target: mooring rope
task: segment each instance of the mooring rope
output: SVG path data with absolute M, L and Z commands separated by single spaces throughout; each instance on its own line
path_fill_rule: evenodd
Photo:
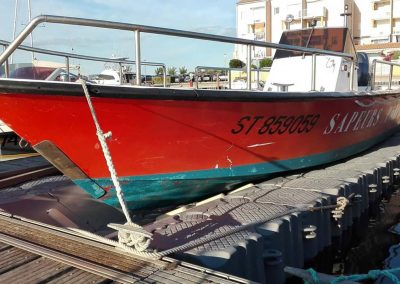
M 319 210 L 326 210 L 336 208 L 339 206 L 337 205 L 331 205 L 316 207 L 314 207 L 310 204 L 309 206 L 300 208 L 296 208 L 269 216 L 259 220 L 246 224 L 232 228 L 228 230 L 222 232 L 218 232 L 203 238 L 196 239 L 188 243 L 159 252 L 139 251 L 118 242 L 93 233 L 88 232 L 83 230 L 72 228 L 71 229 L 82 234 L 95 239 L 101 242 L 118 247 L 128 252 L 138 256 L 156 259 L 159 259 L 163 257 L 171 254 L 189 250 L 194 248 L 205 244 L 231 235 L 250 228 L 259 226 L 263 224 L 274 220 L 294 213 L 305 212 L 313 212 Z
M 85 80 L 79 78 L 78 82 L 80 82 L 84 91 L 85 96 L 93 119 L 96 129 L 96 133 L 102 149 L 112 181 L 114 185 L 118 200 L 120 205 L 128 224 L 134 227 L 138 228 L 142 228 L 141 226 L 133 222 L 130 216 L 124 196 L 112 159 L 106 140 L 111 137 L 112 133 L 110 132 L 104 133 L 101 128 L 97 118 L 95 110 L 93 105 L 91 99 Z
M 311 268 L 306 270 L 310 275 L 312 279 L 311 281 L 305 280 L 304 281 L 305 284 L 320 284 L 324 283 L 331 284 L 338 284 L 344 281 L 356 281 L 371 280 L 375 280 L 381 277 L 385 277 L 392 281 L 391 282 L 396 284 L 400 284 L 400 280 L 394 273 L 400 272 L 400 268 L 389 269 L 383 270 L 371 270 L 366 274 L 343 275 L 328 281 L 322 281 L 318 275 L 318 272 Z

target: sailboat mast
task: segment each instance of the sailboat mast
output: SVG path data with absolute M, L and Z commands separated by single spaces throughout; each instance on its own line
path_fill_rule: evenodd
M 32 18 L 31 4 L 31 0 L 28 0 L 28 10 L 29 22 L 31 22 Z M 30 35 L 31 46 L 33 49 L 33 32 L 31 32 Z M 35 56 L 33 50 L 32 52 L 32 61 L 36 60 L 35 59 Z
M 13 40 L 15 39 L 16 35 L 16 26 L 18 14 L 18 0 L 15 0 L 15 6 L 14 15 L 13 32 Z M 10 59 L 12 65 L 13 61 L 13 54 Z

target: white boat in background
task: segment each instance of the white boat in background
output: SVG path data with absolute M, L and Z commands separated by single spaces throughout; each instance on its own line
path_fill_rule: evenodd
M 44 80 L 49 81 L 67 81 L 68 73 L 66 69 L 65 63 L 61 63 L 55 62 L 34 60 L 30 63 L 21 63 L 9 64 L 9 78 L 18 79 Z M 79 77 L 76 75 L 69 72 L 69 81 L 75 81 Z M 0 78 L 6 77 L 5 68 L 1 66 L 0 71 Z M 79 73 L 80 66 L 69 66 L 70 70 L 75 70 Z
M 121 80 L 118 72 L 114 70 L 105 70 L 98 74 L 89 75 L 89 80 L 97 84 L 106 85 L 120 85 Z
M 46 61 L 33 60 L 32 63 L 19 63 L 9 64 L 9 78 L 18 79 L 40 80 L 51 81 L 68 81 L 68 74 L 65 67 L 65 64 L 61 63 Z M 19 154 L 19 152 L 32 152 L 33 150 L 29 144 L 14 133 L 13 129 L 8 126 L 0 119 L 0 155 Z M 76 81 L 79 76 L 69 73 L 69 81 Z M 0 78 L 5 76 L 5 69 L 3 66 L 0 70 Z M 79 70 L 79 67 L 75 66 L 70 66 L 71 69 Z
M 105 63 L 105 69 L 99 74 L 93 74 L 88 76 L 89 80 L 94 83 L 104 85 L 115 85 L 130 84 L 134 84 L 134 80 L 136 77 L 135 73 L 131 71 L 129 65 L 124 65 Z M 120 60 L 125 61 L 129 58 L 121 57 L 114 57 L 114 56 L 110 58 L 113 60 Z

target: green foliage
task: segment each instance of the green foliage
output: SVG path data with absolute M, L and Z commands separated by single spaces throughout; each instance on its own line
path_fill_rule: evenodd
M 273 60 L 270 58 L 264 58 L 259 62 L 260 68 L 268 67 L 271 67 L 272 65 Z
M 159 67 L 155 69 L 155 74 L 158 75 L 163 75 L 163 68 L 161 67 Z
M 188 71 L 186 67 L 182 66 L 184 67 L 180 67 L 179 69 L 179 73 L 180 75 L 184 75 L 187 74 Z
M 255 64 L 251 64 L 251 68 L 253 69 L 257 69 L 257 66 Z
M 232 68 L 241 68 L 245 67 L 245 63 L 238 59 L 231 59 L 229 62 L 229 67 Z
M 175 67 L 172 67 L 168 68 L 167 74 L 171 76 L 173 76 L 177 74 L 177 68 Z
M 392 59 L 395 60 L 400 59 L 400 51 L 396 50 L 398 51 L 394 51 L 393 54 L 393 55 Z
M 161 76 L 155 76 L 157 77 L 153 77 L 152 83 L 156 86 L 157 85 L 161 86 L 163 83 L 163 77 Z M 171 82 L 171 79 L 172 78 L 168 77 L 166 79 L 166 83 L 168 86 Z

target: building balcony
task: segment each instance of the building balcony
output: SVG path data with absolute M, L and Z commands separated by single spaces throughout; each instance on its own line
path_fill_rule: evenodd
M 239 35 L 240 38 L 245 39 L 261 41 L 265 41 L 265 32 L 258 32 L 254 33 L 244 33 Z
M 327 17 L 327 8 L 323 6 L 317 6 L 319 7 L 315 7 L 304 9 L 303 10 L 303 19 L 307 19 L 318 18 L 322 17 L 325 18 Z
M 389 29 L 379 29 L 375 28 L 371 30 L 370 37 L 373 38 L 383 38 L 388 37 L 390 33 Z
M 288 15 L 293 15 L 293 20 L 309 19 L 322 17 L 325 18 L 327 17 L 328 11 L 326 7 L 322 6 L 317 6 L 319 7 L 314 7 L 306 9 L 301 10 L 301 9 L 294 10 L 290 10 L 288 11 Z M 286 21 L 286 14 L 282 19 L 282 21 Z
M 371 3 L 388 3 L 391 1 L 389 0 L 370 0 Z
M 372 20 L 390 20 L 391 16 L 391 12 L 390 11 L 382 10 L 374 10 L 372 14 Z
M 394 7 L 393 12 L 393 18 L 398 19 L 400 18 L 400 1 L 399 4 Z
M 289 10 L 287 11 L 287 15 L 282 15 L 282 21 L 285 21 L 287 16 L 288 15 L 292 15 L 294 20 L 300 20 L 302 16 L 301 9 L 298 9 L 294 10 Z

